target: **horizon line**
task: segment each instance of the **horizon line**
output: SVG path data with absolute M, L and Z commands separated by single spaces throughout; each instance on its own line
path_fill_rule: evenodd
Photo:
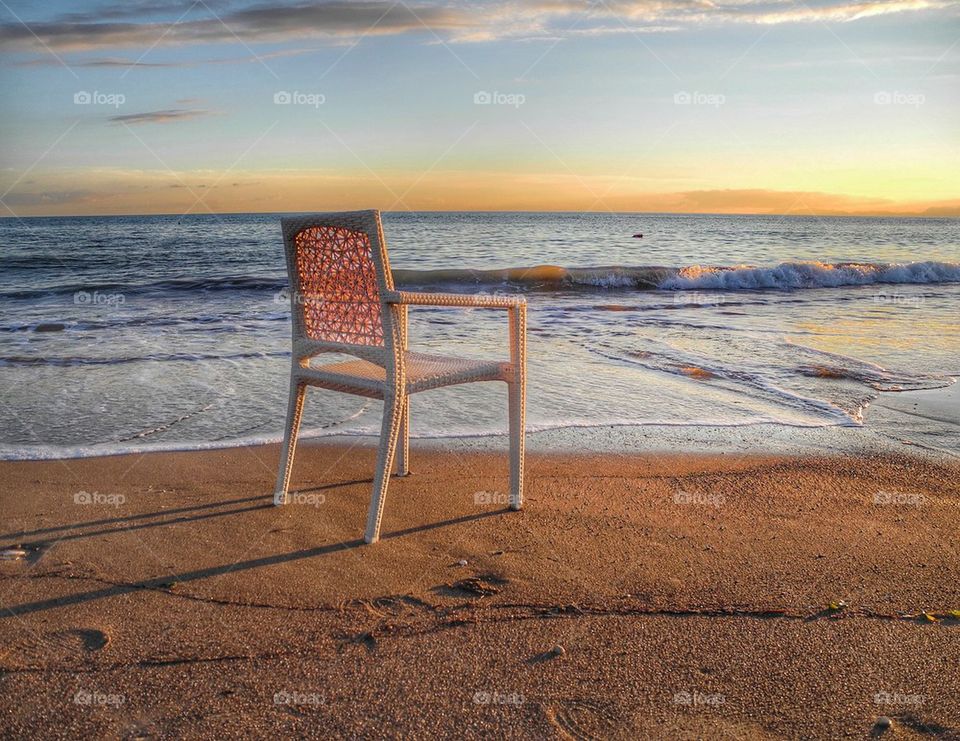
M 415 214 L 419 213 L 436 214 L 586 214 L 678 216 L 726 216 L 824 218 L 887 218 L 960 219 L 960 214 L 940 214 L 876 212 L 811 212 L 807 213 L 770 211 L 766 212 L 678 211 L 641 211 L 580 210 L 572 209 L 550 210 L 518 209 L 511 210 L 499 209 L 429 209 L 385 210 L 373 208 L 385 214 Z M 206 217 L 260 215 L 292 215 L 328 212 L 323 210 L 292 210 L 288 211 L 225 211 L 201 213 L 181 213 L 177 212 L 155 213 L 52 214 L 10 215 L 0 214 L 0 220 L 53 219 L 142 217 Z M 329 212 L 359 211 L 368 209 L 333 209 Z

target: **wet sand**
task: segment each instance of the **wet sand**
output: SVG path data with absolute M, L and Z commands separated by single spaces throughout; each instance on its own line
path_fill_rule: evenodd
M 506 510 L 506 456 L 414 447 L 412 477 L 392 481 L 379 545 L 360 545 L 374 456 L 368 447 L 304 446 L 294 472 L 295 504 L 279 509 L 270 504 L 277 446 L 57 461 L 0 463 L 0 547 L 21 549 L 0 563 L 0 737 L 264 736 L 603 738 L 957 737 L 960 732 L 960 621 L 949 612 L 960 609 L 960 467 L 906 456 L 801 458 L 747 455 L 531 455 L 524 511 Z

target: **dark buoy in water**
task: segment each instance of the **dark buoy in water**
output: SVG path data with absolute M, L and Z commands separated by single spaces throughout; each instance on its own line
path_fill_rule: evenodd
M 641 233 L 637 233 L 633 235 L 633 238 L 642 238 L 643 236 L 643 234 Z

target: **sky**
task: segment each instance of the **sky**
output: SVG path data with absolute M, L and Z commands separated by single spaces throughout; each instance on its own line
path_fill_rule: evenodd
M 359 2 L 163 0 L 83 2 L 0 0 L 0 216 L 307 211 L 370 208 L 389 210 L 542 210 L 746 213 L 960 215 L 960 2 L 953 0 L 551 0 L 470 2 L 363 0 Z

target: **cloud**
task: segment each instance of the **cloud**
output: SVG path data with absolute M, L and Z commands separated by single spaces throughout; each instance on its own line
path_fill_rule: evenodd
M 18 207 L 30 209 L 55 209 L 62 206 L 76 207 L 88 202 L 94 194 L 88 190 L 67 190 L 63 191 L 17 192 L 7 194 L 2 201 L 9 207 Z
M 659 205 L 674 211 L 708 213 L 802 213 L 835 214 L 876 212 L 891 208 L 895 203 L 887 199 L 868 198 L 812 191 L 785 191 L 757 188 L 753 189 L 710 189 L 658 194 L 654 196 Z
M 945 0 L 894 0 L 890 2 L 871 2 L 845 3 L 834 6 L 814 7 L 805 6 L 788 10 L 771 12 L 760 15 L 757 19 L 757 23 L 769 25 L 785 23 L 810 22 L 848 22 L 876 16 L 915 11 L 943 9 L 955 4 Z
M 377 178 L 360 171 L 314 170 L 188 170 L 174 171 L 103 168 L 85 171 L 70 170 L 37 172 L 31 183 L 19 182 L 3 200 L 19 216 L 69 214 L 308 211 L 321 201 L 334 210 L 376 206 L 383 209 L 577 211 L 598 207 L 594 192 L 607 192 L 602 205 L 616 212 L 736 213 L 817 215 L 960 216 L 960 197 L 915 201 L 829 192 L 776 190 L 763 188 L 709 189 L 675 191 L 644 189 L 608 175 L 586 178 L 568 174 L 522 174 L 493 171 L 434 171 L 427 175 L 417 171 L 394 171 Z M 14 183 L 15 173 L 0 171 L 0 192 Z
M 212 3 L 193 4 L 157 2 L 109 6 L 90 13 L 72 13 L 48 21 L 0 24 L 0 45 L 14 49 L 47 47 L 57 52 L 76 52 L 102 49 L 228 43 L 271 43 L 314 38 L 330 42 L 369 36 L 420 34 L 435 41 L 435 35 L 448 41 L 479 42 L 508 38 L 524 39 L 535 38 L 553 39 L 579 35 L 660 32 L 723 23 L 771 25 L 788 23 L 851 22 L 882 15 L 939 10 L 957 6 L 957 0 L 827 0 L 814 4 L 798 4 L 789 0 L 573 0 L 499 0 L 485 3 L 433 2 L 398 3 L 387 0 L 332 0 L 325 2 L 275 3 L 241 7 Z
M 146 17 L 167 16 L 179 17 L 187 13 L 194 6 L 198 4 L 196 0 L 122 0 L 113 4 L 102 4 L 92 10 L 84 11 L 72 11 L 60 17 L 63 21 L 75 23 L 103 22 L 109 20 L 127 20 Z M 204 0 L 204 4 L 209 8 L 216 10 L 221 10 L 229 5 L 228 0 Z
M 194 63 L 169 62 L 146 62 L 120 58 L 101 58 L 72 61 L 69 66 L 76 67 L 119 67 L 123 68 L 136 67 L 157 68 L 194 66 Z M 58 59 L 52 56 L 44 56 L 15 62 L 13 66 L 24 67 L 60 67 L 63 63 Z
M 116 57 L 71 60 L 68 66 L 81 68 L 188 68 L 211 64 L 235 64 L 263 62 L 270 59 L 297 56 L 321 52 L 323 48 L 293 48 L 269 52 L 232 57 L 174 61 L 148 62 L 130 58 Z M 60 67 L 63 63 L 60 59 L 48 54 L 43 56 L 14 62 L 13 66 L 28 67 Z
M 170 123 L 210 115 L 209 111 L 198 109 L 167 109 L 156 111 L 118 115 L 109 117 L 109 122 L 127 125 L 134 125 L 154 123 Z
M 479 20 L 478 13 L 464 9 L 432 5 L 411 6 L 379 0 L 345 2 L 339 1 L 294 5 L 278 4 L 257 6 L 182 20 L 132 22 L 128 21 L 79 22 L 71 17 L 46 22 L 8 23 L 0 25 L 0 45 L 17 47 L 44 45 L 56 51 L 81 51 L 108 48 L 148 47 L 191 44 L 284 41 L 297 38 L 373 35 L 393 35 L 429 29 L 448 32 L 466 28 Z

